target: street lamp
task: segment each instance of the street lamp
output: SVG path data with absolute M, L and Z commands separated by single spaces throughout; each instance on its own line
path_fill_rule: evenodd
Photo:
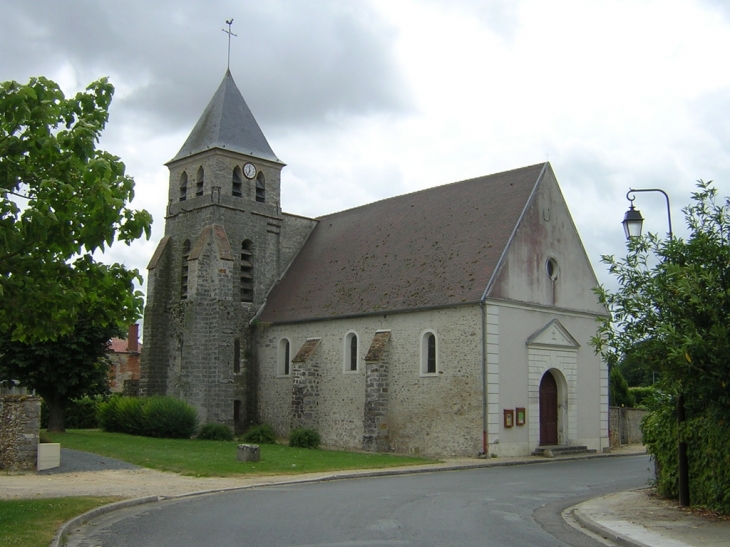
M 681 424 L 686 421 L 685 412 L 684 395 L 680 392 L 678 396 L 677 403 L 678 440 L 678 479 L 679 501 L 680 506 L 689 506 L 690 502 L 689 491 L 689 479 L 687 449 L 687 442 L 682 440 Z M 629 189 L 626 195 L 631 204 L 622 222 L 627 239 L 641 236 L 642 228 L 644 220 L 639 210 L 635 209 L 633 202 L 635 198 L 630 196 L 638 192 L 660 192 L 666 199 L 669 234 L 670 241 L 673 237 L 670 204 L 669 198 L 666 192 L 660 189 Z
M 635 208 L 633 203 L 635 198 L 630 196 L 638 192 L 659 192 L 663 194 L 666 200 L 669 232 L 670 239 L 673 237 L 670 204 L 669 198 L 666 192 L 660 189 L 632 189 L 630 188 L 626 195 L 626 199 L 630 202 L 630 208 L 626 213 L 623 221 L 624 231 L 627 239 L 641 236 L 644 218 L 641 215 L 640 211 Z

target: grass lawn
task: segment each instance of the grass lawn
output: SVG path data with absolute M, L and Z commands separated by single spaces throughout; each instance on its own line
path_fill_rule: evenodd
M 65 522 L 76 516 L 96 507 L 117 501 L 121 498 L 93 497 L 71 497 L 67 498 L 55 498 L 20 500 L 0 500 L 0 545 L 6 545 L 16 547 L 48 547 L 57 529 Z
M 61 434 L 46 434 L 51 442 L 61 443 L 62 447 L 85 451 L 122 460 L 148 468 L 199 477 L 249 475 L 268 475 L 393 467 L 418 464 L 433 463 L 433 460 L 396 455 L 293 448 L 283 445 L 260 445 L 261 461 L 255 463 L 238 461 L 236 457 L 238 442 L 151 438 L 118 433 L 108 433 L 97 430 L 70 430 Z

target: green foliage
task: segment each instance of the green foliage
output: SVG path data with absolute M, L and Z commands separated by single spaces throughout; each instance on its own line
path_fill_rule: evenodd
M 648 387 L 629 387 L 629 393 L 633 396 L 635 405 L 633 406 L 645 408 L 650 405 L 655 393 L 655 389 L 650 386 Z
M 0 235 L 0 331 L 13 339 L 30 343 L 52 340 L 71 334 L 83 313 L 96 325 L 109 325 L 108 314 L 99 315 L 98 310 L 114 310 L 113 322 L 122 327 L 136 320 L 142 308 L 142 294 L 134 289 L 134 280 L 142 280 L 138 272 L 117 264 L 108 265 L 97 262 L 93 254 L 119 240 L 128 244 L 143 235 L 150 236 L 151 217 L 147 211 L 135 211 L 125 206 L 134 196 L 134 181 L 125 172 L 124 163 L 116 156 L 95 148 L 107 121 L 114 88 L 105 78 L 94 82 L 73 97 L 66 98 L 56 83 L 42 77 L 31 79 L 26 86 L 13 81 L 0 83 Z
M 145 467 L 159 470 L 197 476 L 232 476 L 285 474 L 315 472 L 327 472 L 349 469 L 369 469 L 433 463 L 433 460 L 390 454 L 319 450 L 315 451 L 301 448 L 293 448 L 280 444 L 262 444 L 260 448 L 261 462 L 241 462 L 236 459 L 237 442 L 215 441 L 202 442 L 192 439 L 162 439 L 91 430 L 70 430 L 62 434 L 49 434 L 53 442 L 60 442 L 64 447 L 93 453 L 122 460 Z
M 200 440 L 229 441 L 233 441 L 233 434 L 230 428 L 224 424 L 214 423 L 208 423 L 202 426 L 196 438 Z
M 647 366 L 639 352 L 632 351 L 624 355 L 618 366 L 629 387 L 648 387 L 655 383 L 658 377 L 658 372 Z M 641 342 L 636 345 L 641 348 Z
M 98 412 L 98 421 L 101 428 L 105 431 L 143 435 L 145 427 L 144 422 L 144 408 L 145 399 L 136 397 L 128 397 L 114 396 L 107 401 L 99 405 Z
M 98 395 L 91 396 L 87 395 L 80 398 L 70 399 L 67 403 L 65 409 L 65 426 L 71 429 L 94 429 L 99 428 L 98 415 L 99 405 L 108 400 L 107 395 Z M 47 428 L 49 419 L 48 412 L 48 407 L 44 400 L 41 401 L 41 428 Z
M 686 421 L 682 428 L 683 437 L 687 444 L 689 472 L 690 499 L 693 506 L 700 506 L 721 513 L 730 514 L 730 426 L 724 422 L 717 422 L 709 411 L 706 415 L 696 416 Z M 668 497 L 676 498 L 678 494 L 678 426 L 674 409 L 675 399 L 666 397 L 664 402 L 657 405 L 655 410 L 643 420 L 642 429 L 647 450 L 656 463 L 656 474 L 655 485 L 660 493 Z
M 686 419 L 682 433 L 687 441 L 690 472 L 690 496 L 692 503 L 727 511 L 730 504 L 723 492 L 730 492 L 730 472 L 723 470 L 728 468 L 730 409 L 730 266 L 730 198 L 720 200 L 713 184 L 699 181 L 691 203 L 683 211 L 690 234 L 687 240 L 677 238 L 661 239 L 653 234 L 629 240 L 627 256 L 620 260 L 604 255 L 603 261 L 618 281 L 619 287 L 615 294 L 602 287 L 598 291 L 599 300 L 609 309 L 610 317 L 603 321 L 591 343 L 607 362 L 616 363 L 625 358 L 641 363 L 645 370 L 658 372 L 655 396 L 645 402 L 653 411 L 644 423 L 645 442 L 657 465 L 657 488 L 667 495 L 677 496 L 677 432 L 675 402 L 681 393 L 685 401 Z
M 622 375 L 618 367 L 612 367 L 610 371 L 609 380 L 609 397 L 611 406 L 632 407 L 635 405 L 634 397 L 629 390 L 628 383 Z
M 165 438 L 190 438 L 195 435 L 199 424 L 197 410 L 182 400 L 172 397 L 152 397 L 145 400 L 144 411 L 144 434 L 147 436 Z
M 272 427 L 268 424 L 260 424 L 262 425 L 253 426 L 246 431 L 242 438 L 243 441 L 248 443 L 263 444 L 276 444 L 276 435 Z
M 49 417 L 48 428 L 54 431 L 63 431 L 65 422 L 65 410 L 71 400 L 85 396 L 107 393 L 109 362 L 108 343 L 111 338 L 123 334 L 116 323 L 111 320 L 101 325 L 89 316 L 79 316 L 72 332 L 57 339 L 31 343 L 13 340 L 10 331 L 0 332 L 0 378 L 19 379 L 24 386 L 37 392 L 47 404 Z
M 3 545 L 18 547 L 34 547 L 50 545 L 58 528 L 67 521 L 94 508 L 114 502 L 120 498 L 66 497 L 60 498 L 26 499 L 20 500 L 0 500 L 0 537 Z
M 717 191 L 711 184 L 700 181 L 692 203 L 683 210 L 690 235 L 686 241 L 679 238 L 661 239 L 652 234 L 629 240 L 627 258 L 618 260 L 611 256 L 604 256 L 603 261 L 618 281 L 619 289 L 613 293 L 602 287 L 598 291 L 599 299 L 609 310 L 611 316 L 603 321 L 592 343 L 608 362 L 618 362 L 625 354 L 642 362 L 648 369 L 660 372 L 662 389 L 681 390 L 685 395 L 688 415 L 700 415 L 708 408 L 720 419 L 730 421 L 730 267 L 730 199 L 718 200 Z
M 289 441 L 289 447 L 295 447 L 311 449 L 315 449 L 319 447 L 321 441 L 319 433 L 315 430 L 306 428 L 299 428 L 291 431 Z
M 182 401 L 173 397 L 152 397 L 148 398 L 128 397 L 112 397 L 109 401 L 100 405 L 99 410 L 99 423 L 104 431 L 125 433 L 152 437 L 171 438 L 191 438 L 195 433 L 198 426 L 198 419 L 197 412 L 193 407 Z

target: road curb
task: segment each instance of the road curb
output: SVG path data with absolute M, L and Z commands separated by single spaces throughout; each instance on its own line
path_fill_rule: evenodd
M 179 499 L 210 494 L 269 487 L 361 478 L 369 478 L 435 472 L 464 470 L 493 467 L 502 467 L 535 464 L 546 464 L 564 461 L 599 458 L 635 456 L 645 454 L 641 452 L 628 453 L 579 455 L 550 458 L 539 458 L 522 460 L 506 461 L 484 460 L 473 463 L 413 468 L 409 469 L 393 468 L 362 472 L 345 472 L 319 477 L 313 477 L 275 482 L 264 482 L 256 484 L 204 490 L 172 496 L 149 496 L 125 500 L 98 507 L 82 514 L 68 521 L 59 528 L 49 547 L 63 547 L 69 534 L 74 528 L 82 526 L 91 520 L 105 514 L 118 510 L 145 504 L 168 500 Z M 648 547 L 640 543 L 631 542 L 622 544 L 626 547 Z M 606 533 L 613 535 L 610 531 L 606 530 Z
M 580 511 L 580 505 L 571 509 L 569 512 L 580 525 L 601 536 L 623 547 L 653 547 L 651 546 L 615 532 L 597 523 Z

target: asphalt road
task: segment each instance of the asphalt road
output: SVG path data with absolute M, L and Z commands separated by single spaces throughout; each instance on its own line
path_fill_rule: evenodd
M 198 496 L 138 506 L 101 516 L 70 535 L 67 545 L 71 547 L 152 547 L 221 546 L 286 547 L 424 546 L 595 547 L 600 544 L 567 525 L 560 516 L 562 509 L 593 497 L 646 485 L 650 477 L 650 462 L 646 455 L 565 461 L 549 461 L 543 464 L 522 465 L 278 486 Z

